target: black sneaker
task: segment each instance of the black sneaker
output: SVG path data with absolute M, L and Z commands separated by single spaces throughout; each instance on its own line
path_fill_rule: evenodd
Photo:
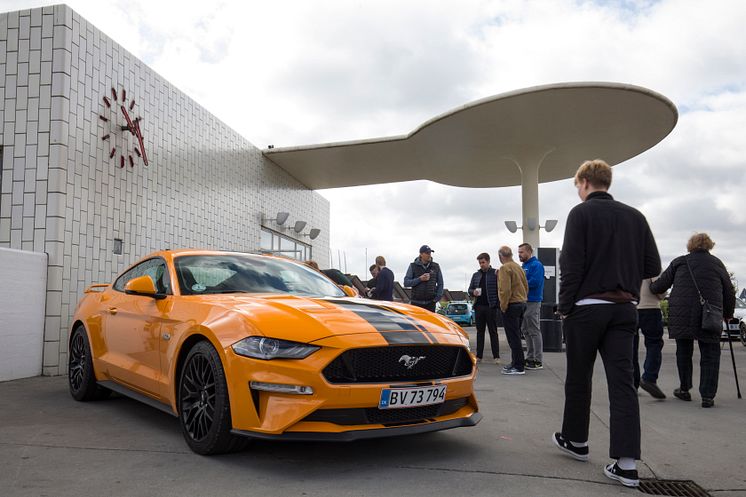
M 514 367 L 510 367 L 512 368 L 504 369 L 502 370 L 502 374 L 505 375 L 525 375 L 525 371 L 524 370 L 520 370 Z
M 662 391 L 655 382 L 650 382 L 643 380 L 645 379 L 640 379 L 640 387 L 647 392 L 653 397 L 657 399 L 665 399 L 666 395 Z
M 702 398 L 702 400 L 701 404 L 703 408 L 710 408 L 714 406 L 714 399 L 708 398 Z
M 531 361 L 526 363 L 525 369 L 532 370 L 539 370 L 543 369 L 543 365 L 541 362 L 535 361 Z
M 587 445 L 582 447 L 577 447 L 571 444 L 571 442 L 567 440 L 559 432 L 553 433 L 552 439 L 553 443 L 563 452 L 573 458 L 580 461 L 588 461 L 589 457 L 589 449 Z
M 681 400 L 687 401 L 691 401 L 691 394 L 687 391 L 680 388 L 678 388 L 673 391 L 674 396 Z
M 624 470 L 620 468 L 616 462 L 604 467 L 604 474 L 609 478 L 618 481 L 628 487 L 638 487 L 640 483 L 637 470 Z

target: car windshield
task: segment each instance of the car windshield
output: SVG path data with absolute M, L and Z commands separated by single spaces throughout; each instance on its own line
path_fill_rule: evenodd
M 176 257 L 174 262 L 178 280 L 182 295 L 193 295 L 239 293 L 284 293 L 303 296 L 324 297 L 344 297 L 345 295 L 332 281 L 313 269 L 297 263 L 267 257 L 236 254 L 221 254 L 217 255 L 193 255 Z
M 738 298 L 736 298 L 736 303 L 735 307 L 738 308 L 746 308 L 746 303 L 742 300 Z

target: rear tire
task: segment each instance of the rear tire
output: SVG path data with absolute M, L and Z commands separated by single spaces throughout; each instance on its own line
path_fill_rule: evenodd
M 179 418 L 184 437 L 191 450 L 202 455 L 210 455 L 236 451 L 246 447 L 248 439 L 230 434 L 232 423 L 229 400 L 225 375 L 219 355 L 209 342 L 203 341 L 196 344 L 189 352 L 182 368 L 178 386 L 178 396 Z
M 743 345 L 746 346 L 746 322 L 741 321 L 739 328 L 740 328 L 740 339 Z
M 107 398 L 112 392 L 108 389 L 97 385 L 93 367 L 91 351 L 87 335 L 85 328 L 81 325 L 74 329 L 70 342 L 68 366 L 68 379 L 70 394 L 76 400 L 80 401 L 101 400 Z

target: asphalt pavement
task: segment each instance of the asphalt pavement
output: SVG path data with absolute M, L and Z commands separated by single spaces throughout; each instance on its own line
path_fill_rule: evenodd
M 177 419 L 134 401 L 118 396 L 102 402 L 78 403 L 68 395 L 66 377 L 39 377 L 0 383 L 0 496 L 277 496 L 522 496 L 601 496 L 641 494 L 606 478 L 601 470 L 608 461 L 608 399 L 601 360 L 596 363 L 590 432 L 590 462 L 569 460 L 552 445 L 549 437 L 560 428 L 564 396 L 565 354 L 545 353 L 544 369 L 521 376 L 504 376 L 492 361 L 481 363 L 476 388 L 483 419 L 478 426 L 415 436 L 344 443 L 256 442 L 245 452 L 214 457 L 198 456 L 189 450 L 182 438 Z M 660 402 L 641 391 L 642 445 L 641 477 L 665 480 L 692 480 L 714 496 L 746 496 L 746 400 L 737 399 L 729 348 L 723 350 L 719 389 L 714 408 L 702 409 L 695 388 L 692 402 L 682 402 L 670 394 L 678 386 L 674 342 L 666 339 L 660 385 L 669 398 Z M 733 342 L 741 387 L 746 387 L 746 346 Z M 500 329 L 504 365 L 509 350 Z M 695 350 L 695 387 L 699 373 Z M 474 347 L 474 328 L 469 329 Z

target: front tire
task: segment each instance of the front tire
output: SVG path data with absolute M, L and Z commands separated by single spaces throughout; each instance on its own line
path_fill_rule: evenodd
M 746 322 L 742 321 L 741 322 L 739 327 L 740 329 L 740 339 L 743 345 L 746 346 Z
M 82 325 L 76 328 L 73 332 L 70 342 L 68 366 L 68 376 L 69 390 L 71 395 L 75 400 L 82 401 L 99 400 L 107 398 L 112 392 L 108 389 L 97 385 L 93 366 L 90 346 L 85 329 Z
M 211 455 L 240 450 L 246 445 L 247 439 L 231 435 L 232 421 L 230 411 L 230 405 L 224 371 L 218 353 L 208 341 L 201 341 L 192 348 L 187 356 L 180 375 L 178 391 L 179 405 L 179 416 L 182 432 L 189 447 L 195 452 L 202 455 Z

